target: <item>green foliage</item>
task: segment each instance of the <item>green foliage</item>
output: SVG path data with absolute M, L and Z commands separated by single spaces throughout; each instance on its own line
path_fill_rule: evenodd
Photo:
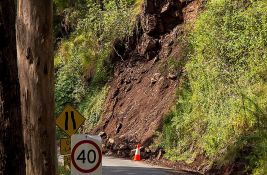
M 83 104 L 80 105 L 80 110 L 83 111 L 84 115 L 87 116 L 87 119 L 85 123 L 85 129 L 89 131 L 100 121 L 101 115 L 103 111 L 103 105 L 106 99 L 107 94 L 109 89 L 107 86 L 105 86 L 100 89 L 94 89 L 94 91 L 92 91 L 90 95 L 87 96 Z
M 70 175 L 71 173 L 69 169 L 68 169 L 64 166 L 58 166 L 58 173 L 56 174 L 61 175 Z
M 266 165 L 267 158 L 266 135 L 267 117 L 267 81 L 266 77 L 267 69 L 267 2 L 264 0 L 251 1 L 229 0 L 211 0 L 204 11 L 199 17 L 196 22 L 190 40 L 192 50 L 190 55 L 190 59 L 186 65 L 186 77 L 181 90 L 178 90 L 178 99 L 174 110 L 167 119 L 164 127 L 163 140 L 162 145 L 171 153 L 166 156 L 172 159 L 175 152 L 175 159 L 181 159 L 185 160 L 194 159 L 191 155 L 204 154 L 211 160 L 219 164 L 228 163 L 234 159 L 240 151 L 250 145 L 252 148 L 252 152 L 247 158 L 250 162 L 250 168 L 254 168 L 254 174 L 266 174 L 267 170 Z
M 82 64 L 82 60 L 80 59 L 75 59 L 76 55 L 74 54 L 73 54 L 71 55 L 75 58 L 71 58 L 65 62 L 58 68 L 56 76 L 56 84 L 55 88 L 56 94 L 55 92 L 56 102 L 56 110 L 57 114 L 60 110 L 61 112 L 62 107 L 68 103 L 72 103 L 72 104 L 76 105 L 81 102 L 84 97 L 86 93 L 86 85 L 81 78 L 83 74 Z M 79 58 L 81 57 L 76 57 Z
M 88 1 L 88 11 L 85 18 L 80 21 L 78 25 L 78 32 L 91 33 L 94 37 L 95 41 L 99 44 L 100 49 L 106 48 L 111 46 L 109 45 L 116 39 L 123 38 L 126 36 L 131 34 L 135 18 L 133 14 L 133 10 L 134 1 L 130 0 L 124 0 L 114 1 L 116 0 L 108 1 L 104 1 L 104 6 L 105 10 L 101 9 L 100 5 L 95 4 L 89 0 Z
M 135 4 L 135 0 L 119 0 L 103 1 L 103 6 L 92 0 L 68 1 L 55 0 L 56 8 L 58 12 L 63 11 L 66 13 L 71 12 L 69 15 L 67 14 L 65 21 L 69 19 L 68 23 L 75 28 L 68 39 L 62 39 L 58 47 L 55 57 L 56 80 L 55 91 L 56 113 L 57 115 L 68 102 L 73 105 L 87 118 L 86 129 L 89 129 L 95 125 L 100 118 L 102 111 L 102 106 L 106 97 L 108 89 L 106 83 L 112 71 L 112 64 L 109 58 L 110 52 L 114 49 L 113 44 L 116 39 L 122 39 L 130 35 L 132 31 L 135 18 L 134 12 Z M 57 132 L 58 137 L 62 137 L 62 133 Z
M 79 19 L 83 19 L 86 14 L 87 10 L 86 5 L 87 4 L 86 0 L 53 0 L 54 10 L 54 34 L 56 38 L 56 41 L 62 37 L 68 37 L 71 31 L 75 30 Z
M 170 59 L 169 57 L 167 64 L 169 71 L 176 72 L 181 69 L 181 63 L 176 60 L 175 59 L 171 57 Z

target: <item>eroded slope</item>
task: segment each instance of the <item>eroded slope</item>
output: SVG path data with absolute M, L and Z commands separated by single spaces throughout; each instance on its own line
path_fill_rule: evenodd
M 114 75 L 109 83 L 110 89 L 104 107 L 104 112 L 102 116 L 102 121 L 94 131 L 94 133 L 100 133 L 105 142 L 104 147 L 112 152 L 122 156 L 129 156 L 130 151 L 134 148 L 136 143 L 140 143 L 144 146 L 150 145 L 156 131 L 160 129 L 164 117 L 174 104 L 177 95 L 175 95 L 181 73 L 183 71 L 182 64 L 181 44 L 177 38 L 183 35 L 185 22 L 189 21 L 196 16 L 200 2 L 196 1 L 187 1 L 167 0 L 163 1 L 153 0 L 145 0 L 132 37 L 125 39 L 126 47 L 121 47 L 121 43 L 115 43 L 116 50 L 112 56 L 112 60 L 116 63 L 114 69 Z

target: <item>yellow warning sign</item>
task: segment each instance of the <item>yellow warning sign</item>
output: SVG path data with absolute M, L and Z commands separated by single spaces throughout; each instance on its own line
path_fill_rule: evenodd
M 64 164 L 65 168 L 67 165 L 70 169 L 71 161 L 70 155 L 67 156 L 64 156 Z
M 62 155 L 66 155 L 71 153 L 71 142 L 70 138 L 61 138 L 60 141 L 60 154 Z
M 73 134 L 75 134 L 81 125 L 84 123 L 85 119 L 81 114 L 72 107 L 69 105 L 67 105 L 64 109 L 62 113 L 57 117 L 56 122 L 57 126 L 61 128 L 63 130 L 70 136 Z

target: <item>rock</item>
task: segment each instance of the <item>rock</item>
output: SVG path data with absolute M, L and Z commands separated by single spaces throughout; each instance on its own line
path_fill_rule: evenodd
M 141 44 L 138 48 L 138 52 L 142 55 L 147 55 L 145 54 L 151 51 L 156 50 L 159 44 L 158 39 L 154 39 L 154 38 L 149 36 L 146 34 L 145 33 L 141 39 Z
M 102 152 L 105 153 L 108 151 L 106 145 L 107 144 L 102 144 Z
M 126 79 L 125 83 L 128 84 L 132 83 L 131 82 L 131 79 L 129 78 L 127 79 Z
M 145 68 L 141 70 L 141 74 L 147 73 L 149 71 Z
M 177 77 L 177 73 L 169 73 L 168 76 L 169 79 L 175 80 Z
M 145 150 L 146 153 L 151 153 L 151 150 L 150 149 L 146 147 Z
M 117 153 L 118 156 L 121 157 L 123 153 L 122 151 L 118 150 Z
M 116 134 L 118 134 L 119 133 L 121 128 L 122 128 L 122 123 L 119 123 L 116 128 Z
M 152 14 L 148 14 L 144 15 L 141 19 L 141 26 L 144 32 L 147 34 L 151 35 L 152 33 L 156 33 L 157 29 L 158 31 L 157 25 L 158 27 L 158 19 L 156 15 Z
M 142 152 L 141 154 L 141 158 L 144 159 L 148 159 L 150 156 L 150 154 L 145 152 Z
M 142 77 L 140 77 L 137 81 L 136 83 L 138 84 L 142 82 Z
M 99 133 L 98 136 L 100 136 L 102 139 L 107 137 L 107 134 L 103 131 Z
M 172 40 L 167 44 L 169 48 L 171 46 L 174 44 L 174 41 Z
M 163 153 L 162 154 L 162 149 L 160 149 L 158 154 L 156 158 L 158 160 L 161 158 Z
M 162 92 L 167 88 L 169 87 L 169 83 L 168 83 L 167 79 L 164 79 L 162 82 L 161 86 L 160 87 L 160 92 Z
M 109 138 L 108 143 L 112 145 L 116 142 L 115 141 L 113 138 Z
M 153 51 L 148 51 L 150 52 L 146 53 L 146 56 L 145 56 L 147 60 L 151 60 L 152 59 L 156 56 L 158 55 L 158 51 L 152 50 Z
M 151 79 L 151 84 L 155 84 L 160 78 L 161 74 L 160 76 L 160 73 L 155 73 Z
M 119 88 L 118 88 L 113 92 L 112 96 L 112 100 L 113 99 L 118 96 L 119 92 Z
M 162 7 L 161 12 L 162 13 L 163 13 L 167 12 L 170 8 L 171 6 L 169 1 L 168 3 L 167 3 Z
M 124 157 L 123 158 L 127 157 L 126 154 L 126 152 L 124 151 L 119 151 L 121 150 L 117 151 L 117 155 L 120 157 Z
M 129 85 L 126 89 L 125 91 L 128 92 L 132 89 L 132 85 Z
M 114 149 L 115 140 L 113 138 L 109 138 L 107 142 L 106 141 L 106 145 L 107 149 L 112 150 Z
M 119 145 L 119 150 L 124 150 L 128 148 L 127 144 L 122 143 L 122 144 Z
M 156 153 L 158 151 L 158 147 L 150 146 L 149 149 L 150 149 L 152 153 Z
M 156 79 L 152 78 L 151 79 L 151 84 L 154 84 L 158 81 Z
M 125 135 L 123 134 L 124 135 L 120 135 L 119 138 L 120 140 L 124 139 Z
M 112 156 L 113 155 L 112 151 L 110 151 L 106 153 L 106 156 Z
M 157 55 L 153 60 L 153 64 L 154 64 L 159 61 L 159 56 Z

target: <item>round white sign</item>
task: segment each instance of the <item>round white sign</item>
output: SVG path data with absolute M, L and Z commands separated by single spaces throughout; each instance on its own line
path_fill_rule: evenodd
M 92 140 L 80 140 L 80 141 L 76 143 L 73 146 L 71 153 L 71 159 L 73 167 L 79 172 L 87 174 L 95 171 L 101 166 L 102 160 L 102 154 L 101 149 L 97 143 L 96 143 Z

